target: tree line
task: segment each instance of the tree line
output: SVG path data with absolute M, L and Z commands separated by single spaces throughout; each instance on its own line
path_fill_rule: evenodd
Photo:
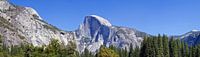
M 142 42 L 140 47 L 136 46 L 134 49 L 131 43 L 129 49 L 125 48 L 126 49 L 117 48 L 113 46 L 111 46 L 105 50 L 102 51 L 100 48 L 100 51 L 96 54 L 97 56 L 95 57 L 200 57 L 200 45 L 193 46 L 189 46 L 187 45 L 189 44 L 185 43 L 179 39 L 171 37 L 170 38 L 165 35 L 162 35 L 161 37 L 160 33 L 158 36 L 144 37 L 144 38 L 143 42 Z M 113 53 L 115 54 L 112 54 Z M 99 55 L 101 56 L 98 56 Z
M 40 47 L 35 47 L 32 45 L 26 45 L 24 44 L 15 46 L 5 47 L 3 44 L 2 38 L 0 34 L 0 57 L 200 57 L 200 47 L 199 45 L 193 46 L 188 46 L 187 44 L 180 40 L 172 37 L 170 38 L 165 35 L 161 35 L 149 37 L 144 37 L 144 39 L 140 46 L 138 46 L 134 47 L 131 43 L 129 48 L 121 49 L 123 48 L 118 48 L 112 45 L 108 47 L 105 47 L 103 44 L 100 48 L 98 52 L 94 53 L 91 52 L 87 49 L 85 49 L 85 51 L 81 53 L 80 53 L 75 49 L 77 48 L 75 43 L 73 42 L 68 42 L 70 43 L 66 46 L 54 39 L 52 40 L 51 41 L 49 45 Z

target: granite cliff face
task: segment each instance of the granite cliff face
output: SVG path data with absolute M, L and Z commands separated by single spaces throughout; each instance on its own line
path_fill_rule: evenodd
M 148 36 L 149 35 L 143 32 L 138 31 L 134 29 L 128 28 L 126 27 L 114 26 L 109 22 L 105 19 L 99 16 L 95 15 L 89 15 L 91 16 L 86 16 L 84 21 L 83 24 L 81 24 L 79 29 L 77 30 L 76 31 L 77 39 L 78 49 L 80 49 L 80 51 L 83 51 L 85 47 L 86 48 L 90 50 L 90 51 L 94 52 L 98 49 L 99 49 L 101 45 L 106 45 L 108 47 L 111 45 L 113 45 L 120 48 L 129 48 L 129 47 L 131 43 L 134 47 L 139 46 L 142 41 L 144 36 Z
M 9 46 L 12 45 L 16 45 L 29 43 L 34 45 L 35 46 L 47 45 L 49 43 L 50 39 L 54 38 L 60 40 L 60 42 L 62 42 L 66 44 L 69 42 L 67 41 L 73 41 L 75 38 L 75 33 L 73 32 L 65 32 L 61 30 L 60 30 L 53 26 L 43 21 L 41 17 L 39 16 L 35 10 L 29 7 L 22 7 L 11 4 L 9 2 L 1 0 L 0 3 L 0 34 L 3 36 L 4 40 L 3 39 L 4 44 Z
M 129 48 L 129 47 L 131 43 L 134 47 L 139 46 L 143 39 L 142 37 L 149 35 L 147 34 L 139 31 L 135 29 L 128 28 L 126 27 L 114 26 L 107 20 L 99 16 L 95 15 L 86 16 L 83 23 L 80 26 L 77 30 L 69 32 L 63 31 L 45 22 L 38 14 L 35 10 L 29 7 L 23 7 L 14 5 L 4 0 L 1 0 L 0 3 L 0 35 L 4 36 L 3 37 L 3 44 L 7 46 L 25 44 L 32 44 L 35 46 L 48 45 L 51 39 L 58 39 L 60 43 L 64 43 L 66 46 L 70 40 L 71 41 L 76 42 L 78 51 L 81 52 L 86 48 L 93 52 L 95 52 L 99 49 L 101 45 L 105 45 L 108 47 L 111 45 L 113 45 L 120 48 Z

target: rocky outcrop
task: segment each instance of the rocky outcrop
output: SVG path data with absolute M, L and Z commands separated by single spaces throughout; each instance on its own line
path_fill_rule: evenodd
M 57 39 L 61 42 L 65 43 L 66 45 L 68 42 L 69 41 L 73 41 L 75 38 L 75 33 L 73 32 L 65 32 L 61 30 L 60 30 L 53 26 L 43 21 L 41 17 L 39 16 L 35 10 L 29 7 L 22 7 L 10 4 L 9 2 L 5 1 L 0 1 L 0 23 L 1 21 L 0 30 L 0 34 L 3 35 L 4 41 L 3 39 L 4 44 L 9 46 L 10 45 L 17 45 L 21 44 L 30 43 L 34 45 L 35 46 L 47 45 L 49 43 L 50 39 Z

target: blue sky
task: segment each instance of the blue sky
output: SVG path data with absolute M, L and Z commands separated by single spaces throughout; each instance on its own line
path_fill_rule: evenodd
M 109 20 L 113 25 L 122 26 L 133 28 L 135 28 L 141 31 L 146 32 L 150 34 L 157 35 L 158 33 L 170 35 L 179 35 L 187 32 L 193 29 L 200 29 L 200 0 L 149 0 L 10 0 L 12 3 L 18 5 L 22 6 L 26 6 L 34 8 L 40 15 L 44 20 L 53 25 L 63 30 L 70 31 L 72 31 L 78 28 L 79 26 L 83 21 L 85 16 L 94 14 L 97 15 L 101 16 Z

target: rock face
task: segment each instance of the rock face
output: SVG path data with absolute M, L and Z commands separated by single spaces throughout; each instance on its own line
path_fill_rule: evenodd
M 137 31 L 137 30 L 125 27 L 113 26 L 105 19 L 101 17 L 94 15 L 89 15 L 91 16 L 86 16 L 84 21 L 83 24 L 81 24 L 79 29 L 77 31 L 76 29 L 77 41 L 79 51 L 83 51 L 85 47 L 86 48 L 90 50 L 90 51 L 94 52 L 98 49 L 99 49 L 101 45 L 106 45 L 108 47 L 111 45 L 113 45 L 120 48 L 129 48 L 129 47 L 131 43 L 134 47 L 139 46 L 143 39 L 142 37 L 149 35 L 143 32 Z
M 51 25 L 50 25 L 42 20 L 42 19 L 37 13 L 35 10 L 29 7 L 22 7 L 10 4 L 9 2 L 0 0 L 0 5 L 0 34 L 3 36 L 4 40 L 3 40 L 5 45 L 16 45 L 28 43 L 33 44 L 35 46 L 47 45 L 49 43 L 50 39 L 54 38 L 60 40 L 60 42 L 62 42 L 66 44 L 69 42 L 67 41 L 73 41 L 74 38 L 75 40 L 75 33 L 73 32 L 64 32 Z
M 77 50 L 82 53 L 86 47 L 90 52 L 96 52 L 100 47 L 101 45 L 105 45 L 108 47 L 111 45 L 115 46 L 119 48 L 128 48 L 132 43 L 133 47 L 140 46 L 141 43 L 143 39 L 143 37 L 148 36 L 152 36 L 148 34 L 131 28 L 130 28 L 118 26 L 114 26 L 107 20 L 102 17 L 95 15 L 86 16 L 83 23 L 80 26 L 77 30 L 73 31 L 69 31 L 67 32 L 59 29 L 45 22 L 38 14 L 35 10 L 29 7 L 24 7 L 18 6 L 11 4 L 5 0 L 0 0 L 0 34 L 3 38 L 3 44 L 7 46 L 25 44 L 32 44 L 35 46 L 48 45 L 51 39 L 58 39 L 60 43 L 62 43 L 66 46 L 70 40 L 71 41 L 76 42 L 77 46 Z M 187 33 L 176 37 L 187 43 L 190 46 L 194 46 L 198 44 L 200 44 L 200 31 L 198 30 L 193 30 Z
M 4 46 L 5 45 L 9 46 L 13 45 L 28 44 L 32 44 L 35 46 L 48 45 L 50 40 L 53 39 L 58 39 L 60 42 L 65 44 L 66 46 L 69 41 L 71 41 L 76 42 L 78 51 L 81 52 L 86 48 L 93 52 L 95 52 L 99 49 L 101 45 L 105 45 L 108 47 L 111 45 L 113 45 L 120 48 L 129 48 L 129 47 L 131 43 L 134 47 L 139 46 L 143 39 L 142 37 L 149 35 L 147 34 L 139 31 L 135 29 L 128 28 L 126 27 L 114 26 L 107 20 L 99 16 L 95 15 L 86 16 L 84 21 L 77 30 L 69 32 L 63 31 L 45 22 L 38 14 L 35 10 L 29 7 L 22 7 L 10 4 L 10 3 L 5 0 L 1 0 L 0 3 L 0 35 L 4 36 L 3 37 Z

